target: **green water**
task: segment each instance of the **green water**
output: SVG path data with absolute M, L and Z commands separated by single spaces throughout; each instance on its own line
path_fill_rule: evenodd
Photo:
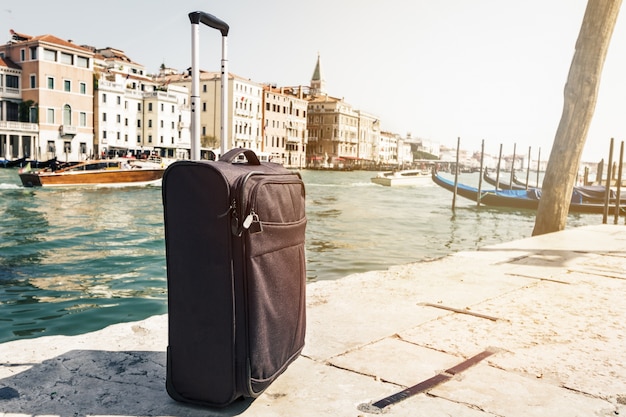
M 15 169 L 0 169 L 0 342 L 16 339 L 55 334 L 72 335 L 100 329 L 110 324 L 141 319 L 167 311 L 167 295 L 161 187 L 146 187 L 62 189 L 22 188 Z M 457 211 L 453 214 L 450 209 L 452 194 L 436 186 L 396 188 L 378 186 L 370 182 L 371 172 L 342 172 L 302 171 L 307 193 L 307 273 L 309 281 L 338 279 L 352 273 L 384 269 L 393 265 L 436 258 L 454 252 L 530 236 L 534 223 L 534 212 L 474 208 L 474 203 L 457 199 Z M 568 227 L 600 223 L 602 219 L 597 215 L 570 216 Z M 471 182 L 476 174 L 466 174 L 462 181 Z

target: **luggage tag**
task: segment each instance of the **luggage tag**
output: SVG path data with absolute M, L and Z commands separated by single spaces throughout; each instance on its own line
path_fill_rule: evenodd
M 243 228 L 248 230 L 250 234 L 262 233 L 263 228 L 258 216 L 253 210 L 245 219 L 243 223 Z

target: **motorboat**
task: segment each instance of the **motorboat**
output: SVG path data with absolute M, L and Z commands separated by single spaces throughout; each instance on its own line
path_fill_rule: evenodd
M 28 166 L 19 171 L 19 176 L 24 187 L 83 186 L 114 186 L 159 184 L 166 169 L 162 165 L 133 159 L 120 158 L 116 159 L 90 160 L 69 166 L 55 166 L 41 170 L 33 170 Z
M 420 185 L 425 186 L 432 185 L 432 183 L 430 171 L 419 169 L 410 169 L 406 170 L 403 170 L 380 172 L 376 176 L 371 178 L 371 182 L 385 186 L 397 186 L 406 185 L 411 186 Z

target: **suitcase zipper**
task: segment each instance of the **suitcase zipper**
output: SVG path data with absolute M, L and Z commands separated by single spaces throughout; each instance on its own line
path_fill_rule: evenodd
M 251 171 L 239 180 L 237 186 L 239 196 L 239 200 L 237 203 L 237 197 L 233 198 L 231 206 L 233 215 L 232 224 L 232 231 L 235 236 L 240 237 L 245 229 L 252 233 L 259 233 L 263 231 L 261 220 L 255 210 L 257 188 L 261 185 L 269 182 L 277 184 L 299 184 L 300 181 L 293 180 L 273 181 L 269 178 L 254 185 L 254 189 L 250 190 L 250 201 L 248 213 L 246 215 L 246 204 L 244 204 L 245 196 L 245 186 L 249 179 L 254 175 L 267 175 L 267 173 L 256 171 Z M 279 174 L 283 176 L 288 174 Z
M 245 185 L 251 176 L 259 174 L 263 174 L 263 172 L 255 171 L 251 171 L 238 180 L 236 188 L 239 193 L 239 204 L 237 204 L 237 194 L 236 192 L 231 204 L 232 215 L 231 224 L 231 229 L 234 236 L 239 237 L 242 235 L 247 218 L 241 224 L 240 222 L 244 217 L 245 206 L 243 203 L 244 199 Z

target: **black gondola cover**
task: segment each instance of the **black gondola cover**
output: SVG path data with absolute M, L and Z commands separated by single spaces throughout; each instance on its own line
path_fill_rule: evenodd
M 168 167 L 163 175 L 162 192 L 164 211 L 168 297 L 168 337 L 166 386 L 168 394 L 175 400 L 211 406 L 226 406 L 241 397 L 257 397 L 298 357 L 304 345 L 306 268 L 304 243 L 306 222 L 304 185 L 298 173 L 291 172 L 279 164 L 260 162 L 252 150 L 234 148 L 217 161 L 177 161 Z

